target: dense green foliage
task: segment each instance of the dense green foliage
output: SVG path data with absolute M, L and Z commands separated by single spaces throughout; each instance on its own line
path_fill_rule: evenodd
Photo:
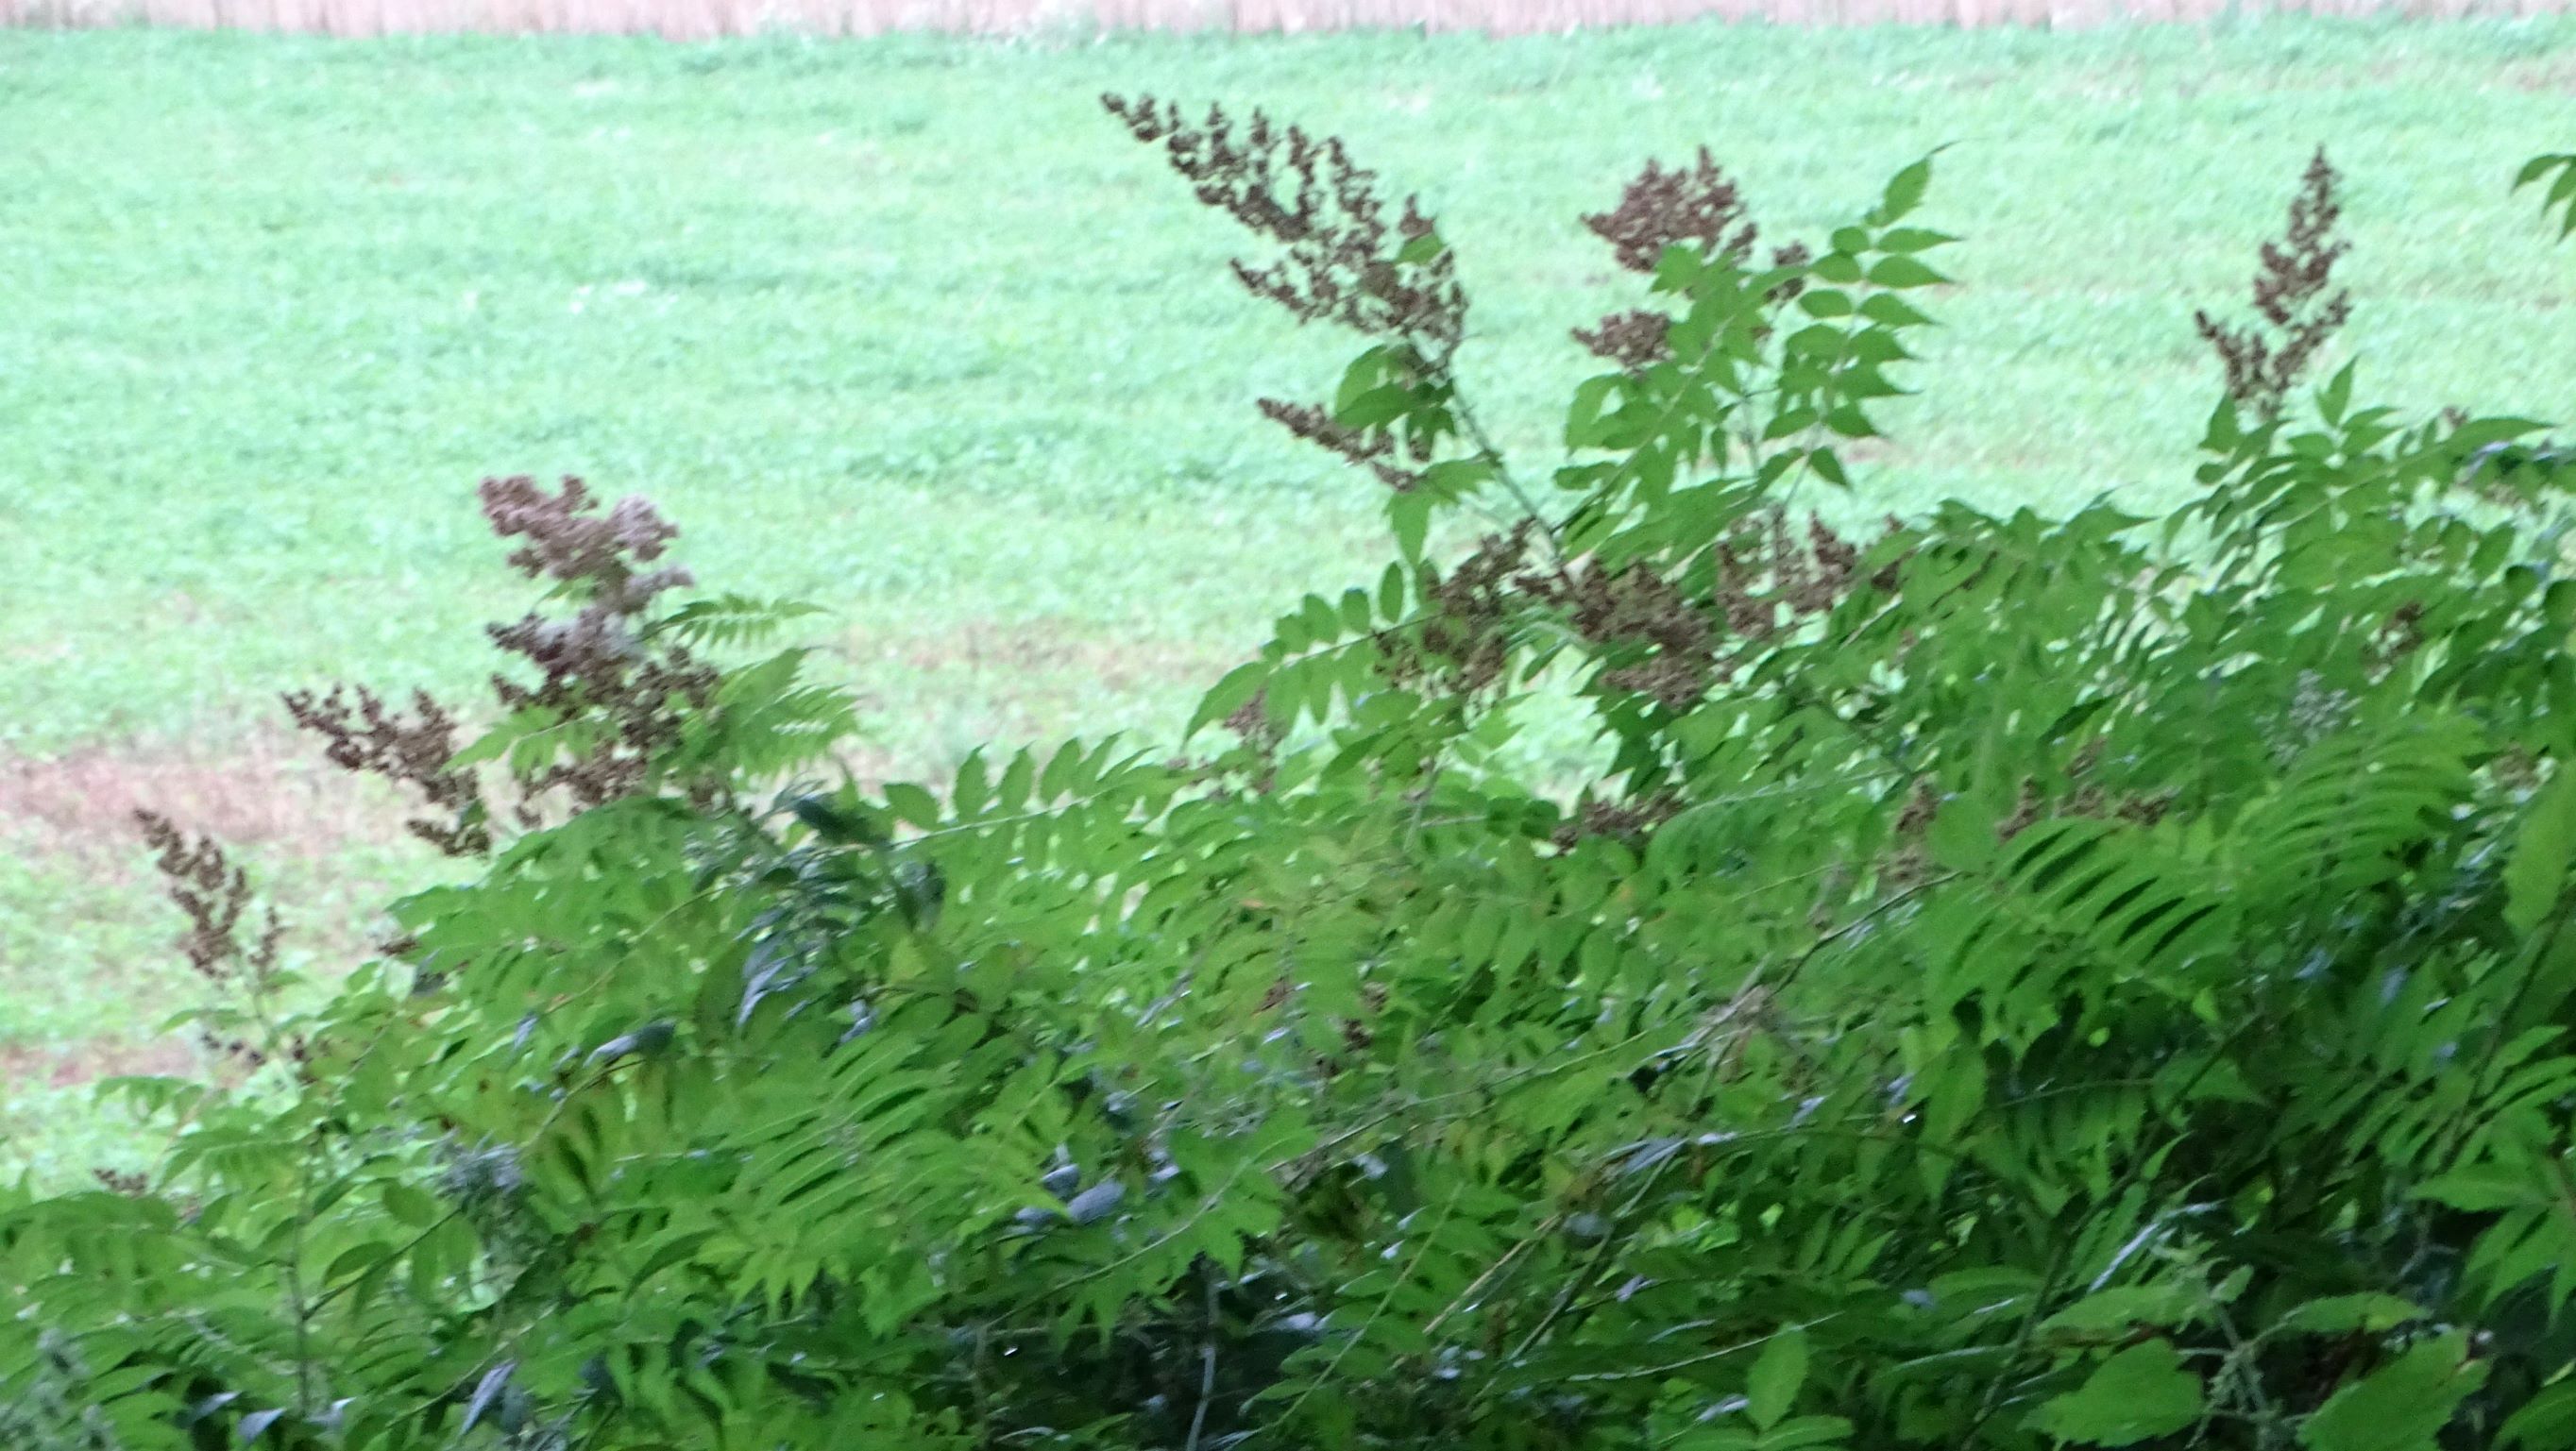
M 2365 406 L 2350 368 L 2311 392 L 2300 374 L 2340 318 L 2333 174 L 2317 163 L 2258 279 L 2258 322 L 2203 321 L 2228 371 L 2192 502 L 2165 518 L 1944 508 L 1859 544 L 1787 513 L 1839 486 L 1918 337 L 1948 238 L 1918 223 L 1929 162 L 1838 228 L 1772 247 L 1714 166 L 1649 171 L 1590 224 L 1651 291 L 1585 333 L 1618 366 L 1575 391 L 1554 477 L 1523 478 L 1491 444 L 1456 365 L 1467 305 L 1442 234 L 1313 137 L 1121 106 L 1213 203 L 1282 244 L 1246 281 L 1299 313 L 1371 334 L 1330 404 L 1269 411 L 1384 486 L 1396 559 L 1367 587 L 1304 601 L 1200 709 L 1213 754 L 1173 758 L 1106 743 L 970 761 L 941 787 L 808 784 L 852 728 L 847 702 L 762 645 L 793 612 L 681 590 L 652 510 L 496 480 L 484 510 L 566 612 L 502 628 L 501 723 L 462 750 L 437 703 L 298 697 L 337 759 L 419 789 L 422 832 L 480 873 L 399 905 L 405 936 L 308 1012 L 222 852 L 155 824 L 194 965 L 240 995 L 202 1028 L 249 1071 L 240 1090 L 149 1080 L 126 1091 L 186 1120 L 175 1156 L 147 1181 L 0 1202 L 0 1439 L 13 1447 L 808 1448 L 875 1446 L 1742 1448 L 2183 1444 L 2347 1450 L 2565 1444 L 2576 1419 L 2576 1195 L 2565 1110 L 2576 1093 L 2576 775 L 2576 605 L 2553 455 L 2523 422 Z M 1598 727 L 1607 767 L 1572 801 L 1520 776 L 1507 747 L 1530 691 L 1554 692 Z M 1463 559 L 1429 548 L 1444 517 L 1493 525 Z
M 1467 34 L 738 41 L 688 46 L 604 37 L 418 37 L 347 43 L 238 32 L 0 30 L 0 738 L 0 1169 L 71 1182 L 102 1158 L 132 1168 L 152 1146 L 78 1086 L 93 1074 L 186 1066 L 152 1025 L 197 986 L 159 950 L 163 923 L 114 801 L 145 798 L 223 835 L 294 911 L 289 952 L 346 962 L 383 902 L 428 882 L 419 856 L 379 847 L 381 793 L 346 794 L 272 723 L 278 687 L 360 677 L 469 695 L 488 667 L 476 627 L 518 606 L 461 496 L 482 474 L 573 473 L 650 498 L 687 527 L 690 562 L 730 590 L 811 600 L 815 678 L 855 687 L 876 773 L 945 778 L 970 747 L 1121 730 L 1169 740 L 1208 681 L 1262 641 L 1275 606 L 1382 564 L 1374 498 L 1244 413 L 1247 399 L 1329 375 L 1345 348 L 1218 285 L 1226 228 L 1170 198 L 1153 161 L 1089 112 L 1101 89 L 1234 98 L 1332 130 L 1425 195 L 1455 235 L 1479 317 L 1464 354 L 1496 440 L 1529 472 L 1553 466 L 1563 399 L 1593 366 L 1563 328 L 1624 298 L 1618 271 L 1568 223 L 1639 159 L 1712 143 L 1780 228 L 1817 237 L 1897 165 L 1944 142 L 1943 191 L 1971 199 L 1975 241 L 1920 348 L 1933 377 L 1976 381 L 1890 405 L 1854 495 L 1815 501 L 1842 527 L 1951 499 L 2064 513 L 2112 487 L 2148 511 L 2184 496 L 2210 375 L 2181 299 L 2228 296 L 2289 175 L 2322 138 L 2352 175 L 2352 332 L 2382 393 L 2519 413 L 2576 393 L 2576 354 L 2528 346 L 2529 314 L 2571 301 L 2547 228 L 2495 226 L 2497 160 L 2562 149 L 2576 16 L 2443 23 L 2252 14 L 2201 26 L 2041 30 L 1690 25 L 1497 40 Z M 1568 735 L 1539 721 L 1523 744 L 1559 755 Z

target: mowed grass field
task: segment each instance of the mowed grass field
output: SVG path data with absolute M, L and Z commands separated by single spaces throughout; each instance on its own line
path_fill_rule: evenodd
M 1334 133 L 1442 217 L 1476 298 L 1469 366 L 1486 414 L 1533 467 L 1549 463 L 1563 394 L 1593 368 L 1565 331 L 1634 295 L 1578 223 L 1644 161 L 1706 145 L 1741 178 L 1770 237 L 1808 236 L 1866 204 L 1891 170 L 1946 142 L 1926 220 L 1963 235 L 1928 356 L 1847 511 L 1908 510 L 1948 496 L 2058 508 L 2111 489 L 2150 504 L 2178 498 L 2216 382 L 2191 309 L 2234 307 L 2307 155 L 2322 142 L 2345 172 L 2364 395 L 2567 417 L 2576 398 L 2568 305 L 2576 267 L 2507 184 L 2523 157 L 2576 145 L 2576 24 L 2274 22 L 2078 34 L 1698 27 L 1498 41 L 1461 37 L 667 43 L 596 39 L 335 42 L 212 34 L 0 32 L 0 1166 L 58 1179 L 136 1148 L 82 1086 L 99 1073 L 198 1067 L 154 1022 L 194 1000 L 128 814 L 146 804 L 230 837 L 279 898 L 313 964 L 346 960 L 386 890 L 433 869 L 392 834 L 388 802 L 325 770 L 281 728 L 276 691 L 344 679 L 470 696 L 490 662 L 478 626 L 527 607 L 470 504 L 481 475 L 580 473 L 604 494 L 647 493 L 684 528 L 679 552 L 707 586 L 815 600 L 823 664 L 864 691 L 883 770 L 941 772 L 978 741 L 1173 726 L 1192 695 L 1302 591 L 1370 576 L 1379 548 L 1376 487 L 1293 447 L 1251 411 L 1259 395 L 1318 396 L 1353 344 L 1274 315 L 1225 274 L 1238 237 L 1097 109 L 1103 89 L 1260 107 Z

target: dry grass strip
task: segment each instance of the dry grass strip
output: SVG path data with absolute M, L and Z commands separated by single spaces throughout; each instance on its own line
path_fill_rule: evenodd
M 1288 33 L 1380 27 L 1523 34 L 1716 18 L 1814 25 L 2017 25 L 2077 28 L 2117 21 L 2200 21 L 2249 7 L 2232 0 L 0 0 L 0 25 L 75 27 L 134 24 L 326 33 L 343 36 L 441 32 L 658 34 L 673 39 L 700 39 L 775 31 L 833 36 L 922 31 L 1002 36 L 1127 29 Z M 2563 13 L 2573 0 L 2290 0 L 2256 9 L 2335 15 L 2406 14 L 2419 19 Z

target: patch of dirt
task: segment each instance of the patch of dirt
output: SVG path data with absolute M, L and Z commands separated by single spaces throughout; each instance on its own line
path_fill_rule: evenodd
M 873 651 L 853 650 L 863 661 L 869 654 L 917 673 L 1059 684 L 1068 680 L 1089 681 L 1105 692 L 1122 694 L 1177 687 L 1195 681 L 1214 682 L 1226 662 L 1226 653 L 1199 642 L 1169 638 L 1109 636 L 1058 620 L 999 621 L 970 620 L 950 630 L 886 642 Z
M 199 1073 L 198 1055 L 189 1045 L 175 1036 L 158 1040 L 138 1041 L 95 1039 L 64 1045 L 0 1044 L 0 1085 L 19 1087 L 38 1085 L 54 1088 L 74 1087 L 101 1079 L 128 1076 L 196 1077 Z
M 841 649 L 859 693 L 866 760 L 851 763 L 863 784 L 943 778 L 969 747 L 998 748 L 1078 737 L 1089 740 L 1140 724 L 1139 708 L 1177 728 L 1188 705 L 1244 656 L 1199 640 L 1147 634 L 1117 634 L 1101 627 L 1058 619 L 1004 620 L 982 618 L 940 628 L 853 636 Z
M 282 732 L 268 732 L 246 743 L 214 748 L 184 743 L 92 745 L 50 757 L 0 757 L 0 843 L 23 854 L 69 858 L 84 872 L 120 879 L 147 867 L 134 814 L 141 809 L 159 812 L 189 832 L 210 834 L 226 844 L 318 862 L 334 859 L 356 844 L 399 839 L 403 806 L 379 783 L 338 770 L 321 759 L 319 745 Z
M 403 803 L 382 783 L 343 772 L 321 759 L 318 746 L 282 729 L 223 744 L 187 742 L 96 744 L 45 757 L 0 755 L 0 850 L 33 869 L 34 880 L 82 884 L 54 911 L 69 914 L 59 927 L 78 943 L 85 927 L 128 921 L 165 925 L 174 937 L 181 922 L 163 895 L 135 814 L 156 811 L 190 833 L 211 835 L 250 869 L 255 892 L 278 901 L 292 941 L 331 960 L 354 961 L 365 941 L 322 915 L 298 911 L 311 885 L 361 849 L 402 841 Z M 193 1045 L 182 1037 L 136 1038 L 136 1026 L 195 1000 L 204 990 L 172 953 L 57 964 L 0 961 L 0 990 L 42 992 L 49 972 L 79 971 L 116 982 L 105 1002 L 131 998 L 139 1008 L 98 1023 L 96 1034 L 47 1043 L 0 1043 L 0 1084 L 68 1087 L 125 1073 L 196 1077 L 206 1071 Z
M 2511 62 L 2500 69 L 2499 78 L 2504 85 L 2529 93 L 2545 95 L 2576 96 L 2576 59 L 2553 58 L 2548 60 Z

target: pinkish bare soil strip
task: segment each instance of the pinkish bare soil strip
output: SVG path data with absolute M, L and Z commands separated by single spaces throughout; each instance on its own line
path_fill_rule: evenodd
M 2065 30 L 2122 21 L 2206 22 L 2228 9 L 2228 0 L 0 0 L 0 24 L 69 27 L 134 24 L 304 32 L 351 36 L 430 32 L 654 34 L 684 41 L 778 30 L 832 36 L 918 31 L 1023 37 L 1101 29 L 1273 33 L 1412 28 L 1534 34 L 1714 18 L 1805 25 L 2043 26 Z M 2393 8 L 2415 17 L 2513 16 L 2564 11 L 2568 0 L 2410 0 Z M 2274 8 L 2292 12 L 2378 16 L 2392 8 L 2378 0 L 2291 0 Z

